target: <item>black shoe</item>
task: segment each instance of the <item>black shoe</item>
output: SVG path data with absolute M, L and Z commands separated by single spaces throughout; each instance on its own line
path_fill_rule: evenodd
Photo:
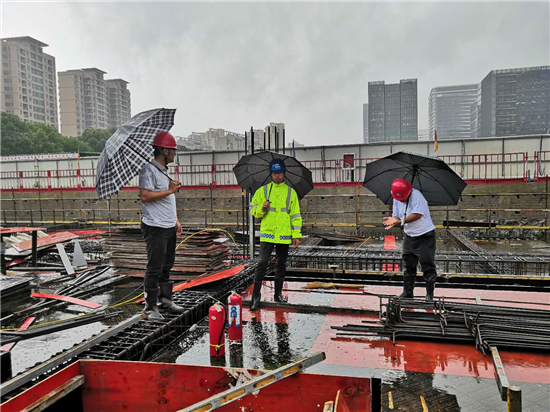
M 145 307 L 143 312 L 147 319 L 152 320 L 163 320 L 164 318 L 158 311 L 157 306 L 157 302 L 159 295 L 159 287 L 144 289 L 145 303 Z
M 287 297 L 286 299 L 282 294 L 282 290 L 284 281 L 284 278 L 282 279 L 275 278 L 275 289 L 274 298 L 275 302 L 284 303 L 288 302 L 287 301 Z
M 403 291 L 399 296 L 399 298 L 405 298 L 410 299 L 414 298 L 414 293 L 415 277 L 409 276 L 405 276 L 404 279 L 403 287 Z
M 174 282 L 170 281 L 168 282 L 163 282 L 159 283 L 160 290 L 159 307 L 160 308 L 169 312 L 177 313 L 181 313 L 186 312 L 184 308 L 173 303 L 172 298 L 172 291 Z
M 435 282 L 426 282 L 426 300 L 431 301 L 435 300 L 434 299 L 434 296 Z
M 254 283 L 254 287 L 250 309 L 250 311 L 256 311 L 259 307 L 260 306 L 261 294 L 262 283 L 260 280 L 259 282 L 255 281 Z

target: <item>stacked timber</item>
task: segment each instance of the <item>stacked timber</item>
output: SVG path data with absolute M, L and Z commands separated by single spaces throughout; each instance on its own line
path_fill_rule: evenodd
M 2 275 L 0 275 L 0 295 L 1 299 L 5 301 L 6 299 L 11 298 L 15 296 L 21 296 L 21 294 L 27 294 L 31 288 L 30 279 L 22 276 L 18 277 L 13 277 Z
M 225 262 L 230 256 L 230 249 L 226 244 L 218 241 L 222 233 L 217 231 L 202 231 L 196 228 L 190 229 L 185 228 L 182 236 L 178 237 L 176 245 L 177 247 L 175 261 L 170 276 L 174 280 L 185 280 L 192 279 L 201 274 L 216 272 L 225 266 Z M 136 277 L 144 277 L 147 263 L 146 248 L 139 229 L 120 229 L 105 236 L 106 240 L 104 247 L 110 254 L 113 265 L 118 273 Z

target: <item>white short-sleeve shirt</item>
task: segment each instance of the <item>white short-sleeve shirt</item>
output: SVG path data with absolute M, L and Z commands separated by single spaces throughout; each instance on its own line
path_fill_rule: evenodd
M 403 222 L 405 211 L 405 207 L 407 207 L 406 212 L 407 216 L 414 213 L 422 215 L 421 218 L 411 223 L 405 223 L 404 228 L 405 233 L 409 236 L 414 237 L 420 236 L 436 229 L 431 218 L 428 204 L 421 192 L 413 188 L 410 197 L 408 205 L 406 200 L 403 202 L 393 199 L 393 212 L 392 216 L 401 219 Z
M 174 194 L 170 194 L 162 199 L 151 202 L 141 202 L 142 212 L 143 216 L 142 220 L 145 225 L 166 228 L 170 228 L 175 227 L 177 219 L 176 204 L 176 199 Z M 146 163 L 142 169 L 139 176 L 139 188 L 155 192 L 168 190 L 170 181 L 169 179 L 161 170 L 167 173 L 168 169 L 154 160 L 150 163 Z

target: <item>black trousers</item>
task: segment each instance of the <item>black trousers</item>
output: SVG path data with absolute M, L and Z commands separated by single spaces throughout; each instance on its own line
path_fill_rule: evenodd
M 169 281 L 169 277 L 170 271 L 174 264 L 175 260 L 176 236 L 176 227 L 164 228 L 146 225 L 142 222 L 141 224 L 142 236 L 146 244 L 147 258 L 147 265 L 144 283 L 146 289 L 157 287 L 159 283 Z
M 286 272 L 286 263 L 290 244 L 278 244 L 267 242 L 260 242 L 259 256 L 260 260 L 255 276 L 255 282 L 262 282 L 266 274 L 268 264 L 274 247 L 276 247 L 276 266 L 275 279 L 284 279 Z
M 411 237 L 405 234 L 402 257 L 405 265 L 404 278 L 412 277 L 416 280 L 417 266 L 419 262 L 422 267 L 423 275 L 426 282 L 435 282 L 437 275 L 435 263 L 436 241 L 435 231 L 431 231 L 423 235 L 416 237 Z

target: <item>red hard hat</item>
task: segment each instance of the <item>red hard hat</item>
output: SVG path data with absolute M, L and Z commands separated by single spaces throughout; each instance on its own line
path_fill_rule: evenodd
M 394 180 L 391 187 L 391 193 L 394 199 L 399 201 L 403 201 L 408 198 L 412 191 L 412 187 L 411 183 L 404 179 L 399 179 Z
M 152 145 L 155 146 L 165 148 L 173 149 L 177 149 L 177 145 L 174 136 L 167 132 L 159 132 L 155 137 Z

